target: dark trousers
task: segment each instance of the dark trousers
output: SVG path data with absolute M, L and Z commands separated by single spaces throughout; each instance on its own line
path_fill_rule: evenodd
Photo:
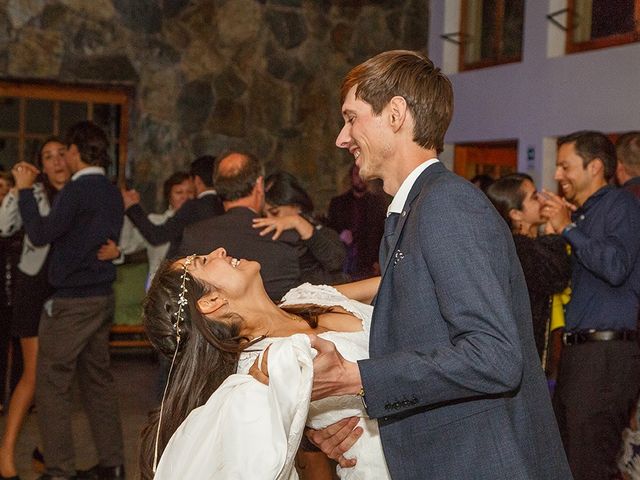
M 616 471 L 615 463 L 621 444 L 621 434 L 628 422 L 630 412 L 640 390 L 640 348 L 635 341 L 601 341 L 563 347 L 556 390 L 553 401 L 562 439 L 573 475 L 575 480 L 608 480 Z
M 114 296 L 110 295 L 84 298 L 54 298 L 45 304 L 39 328 L 39 349 L 37 367 L 36 401 L 38 408 L 38 421 L 44 449 L 46 472 L 51 475 L 72 476 L 76 471 L 71 421 L 72 409 L 72 387 L 74 380 L 78 380 L 81 397 L 88 419 L 101 466 L 116 466 L 124 463 L 122 430 L 113 376 L 110 371 L 110 356 L 108 346 L 109 333 L 114 310 Z

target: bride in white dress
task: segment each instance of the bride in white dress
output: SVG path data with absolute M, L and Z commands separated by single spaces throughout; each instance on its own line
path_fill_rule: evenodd
M 160 423 L 158 413 L 151 418 L 143 433 L 141 452 L 141 478 L 172 479 L 298 479 L 293 462 L 305 426 L 321 428 L 347 417 L 358 416 L 363 435 L 344 456 L 358 458 L 355 467 L 337 470 L 341 479 L 389 479 L 375 420 L 368 419 L 358 396 L 333 397 L 310 403 L 313 352 L 306 334 L 316 334 L 334 342 L 344 357 L 353 362 L 367 357 L 372 307 L 359 301 L 369 301 L 378 287 L 375 280 L 335 287 L 304 285 L 289 291 L 280 307 L 273 304 L 265 293 L 259 273 L 260 265 L 256 262 L 230 258 L 222 248 L 205 256 L 191 256 L 163 267 L 156 277 L 146 300 L 144 320 L 149 338 L 159 351 L 175 358 L 164 399 Z M 263 385 L 247 374 L 256 357 L 269 345 L 268 365 L 269 385 Z M 154 477 L 153 470 L 159 458 Z

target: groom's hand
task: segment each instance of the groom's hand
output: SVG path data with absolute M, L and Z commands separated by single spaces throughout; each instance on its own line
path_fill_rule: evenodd
M 261 383 L 269 386 L 268 361 L 268 357 L 270 345 L 265 349 L 262 359 L 262 364 L 259 363 L 261 357 L 258 357 L 250 368 L 248 373 L 255 379 Z
M 316 350 L 317 354 L 313 362 L 313 366 L 314 372 L 312 394 L 311 399 L 316 400 L 331 396 L 346 395 L 355 395 L 361 390 L 362 386 L 359 369 L 356 363 L 347 361 L 338 351 L 334 343 L 312 334 L 309 336 L 312 348 Z
M 308 439 L 325 453 L 330 458 L 339 463 L 342 468 L 349 468 L 356 465 L 357 459 L 348 459 L 344 457 L 344 453 L 349 450 L 362 434 L 364 429 L 357 427 L 359 417 L 348 417 L 323 429 L 318 430 L 306 429 L 305 434 Z

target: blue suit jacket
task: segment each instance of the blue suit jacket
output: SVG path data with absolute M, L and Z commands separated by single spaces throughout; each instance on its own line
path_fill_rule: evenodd
M 370 342 L 370 359 L 359 362 L 369 415 L 378 419 L 387 464 L 393 479 L 570 479 L 571 475 L 561 443 L 543 373 L 535 347 L 527 288 L 509 229 L 481 191 L 437 163 L 425 169 L 413 186 L 398 225 L 375 304 Z

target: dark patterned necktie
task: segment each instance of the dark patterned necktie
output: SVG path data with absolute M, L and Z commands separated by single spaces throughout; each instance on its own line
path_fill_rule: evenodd
M 384 269 L 390 250 L 395 242 L 395 234 L 398 223 L 400 217 L 399 213 L 392 212 L 386 218 L 383 238 L 380 247 L 380 251 L 379 255 L 380 259 L 380 268 Z

